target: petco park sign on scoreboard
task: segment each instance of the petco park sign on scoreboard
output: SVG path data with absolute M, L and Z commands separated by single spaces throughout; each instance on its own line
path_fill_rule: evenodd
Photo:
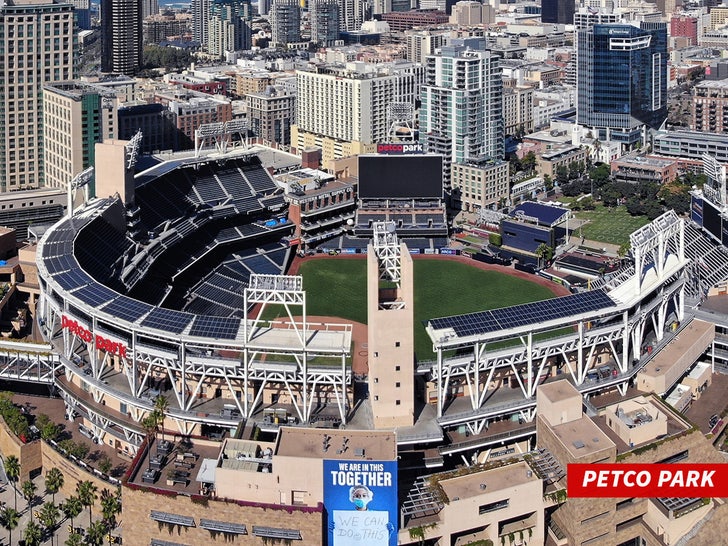
M 421 143 L 385 143 L 377 144 L 377 153 L 382 154 L 420 154 L 425 153 Z

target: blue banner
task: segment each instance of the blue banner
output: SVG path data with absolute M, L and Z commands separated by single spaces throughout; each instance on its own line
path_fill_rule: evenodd
M 691 219 L 701 227 L 703 226 L 703 199 L 696 196 L 692 196 L 691 203 Z
M 324 460 L 324 503 L 328 520 L 328 546 L 397 546 L 398 510 L 397 479 L 397 461 L 328 460 Z

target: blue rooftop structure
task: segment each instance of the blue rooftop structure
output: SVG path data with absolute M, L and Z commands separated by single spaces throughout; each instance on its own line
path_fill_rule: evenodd
M 528 217 L 528 219 L 536 219 L 539 225 L 552 227 L 564 221 L 569 213 L 569 209 L 548 204 L 532 201 L 527 201 L 518 205 L 511 211 L 510 216 L 517 220 L 520 217 Z

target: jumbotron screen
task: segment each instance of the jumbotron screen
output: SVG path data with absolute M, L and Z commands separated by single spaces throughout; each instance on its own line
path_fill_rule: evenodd
M 706 200 L 705 199 L 703 207 L 703 228 L 712 234 L 716 239 L 721 240 L 721 219 L 720 212 L 713 204 Z
M 443 195 L 442 155 L 433 155 L 417 154 L 413 155 L 359 155 L 359 199 L 411 199 L 416 198 L 441 199 Z

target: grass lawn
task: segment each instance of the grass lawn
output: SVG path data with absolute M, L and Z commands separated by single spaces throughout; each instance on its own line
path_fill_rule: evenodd
M 415 350 L 419 361 L 434 358 L 431 348 L 431 343 L 425 331 L 423 322 L 427 319 L 503 307 L 551 298 L 553 294 L 550 290 L 532 282 L 494 271 L 484 271 L 462 263 L 440 260 L 414 260 L 415 301 L 414 314 Z M 329 259 L 304 262 L 300 269 L 306 291 L 308 314 L 335 316 L 363 323 L 367 323 L 366 296 L 366 260 L 345 260 Z M 268 320 L 276 315 L 275 308 L 264 314 Z
M 600 204 L 592 211 L 576 211 L 576 218 L 590 220 L 581 229 L 581 235 L 590 240 L 619 245 L 629 242 L 629 235 L 636 230 L 650 222 L 646 216 L 631 216 L 624 206 L 609 209 Z M 578 228 L 574 233 L 575 236 L 580 236 Z

